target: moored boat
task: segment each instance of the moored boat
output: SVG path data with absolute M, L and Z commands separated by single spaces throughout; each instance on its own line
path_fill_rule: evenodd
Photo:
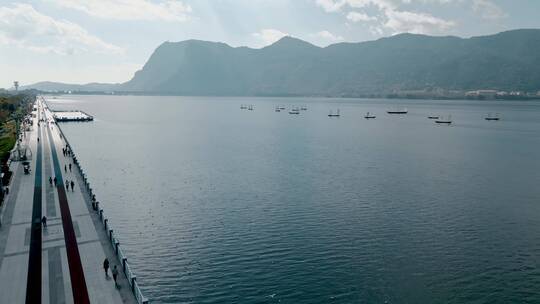
M 446 119 L 442 118 L 440 118 L 436 120 L 435 119 L 435 123 L 440 124 L 445 124 L 449 125 L 453 123 L 452 122 L 451 115 L 448 115 Z
M 376 117 L 375 115 L 370 113 L 371 112 L 367 112 L 364 117 L 366 119 L 375 119 Z
M 409 111 L 405 108 L 401 109 L 388 110 L 387 113 L 390 114 L 407 114 L 408 112 Z
M 498 113 L 497 113 L 494 115 L 493 116 L 490 112 L 484 119 L 488 121 L 496 121 L 500 120 L 500 117 Z
M 336 113 L 333 113 L 333 111 L 330 111 L 330 114 L 329 112 L 328 117 L 340 117 L 340 111 L 341 110 L 337 109 Z
M 289 112 L 289 114 L 300 114 L 300 110 L 297 108 L 296 107 L 292 108 Z

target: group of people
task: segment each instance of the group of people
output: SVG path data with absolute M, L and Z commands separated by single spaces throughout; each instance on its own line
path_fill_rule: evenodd
M 74 192 L 74 188 L 75 184 L 73 180 L 69 181 L 71 180 L 66 179 L 65 183 L 66 191 L 69 191 L 70 185 L 71 187 L 71 191 Z M 56 177 L 54 177 L 54 178 L 50 176 L 49 178 L 49 182 L 51 186 L 57 186 L 57 182 L 58 182 Z
M 66 191 L 69 191 L 69 187 L 71 186 L 71 191 L 74 192 L 74 186 L 75 184 L 73 180 L 70 181 L 66 179 L 65 183 L 66 189 Z
M 62 149 L 64 157 L 72 156 L 72 152 L 70 148 L 66 145 L 67 146 Z
M 115 285 L 116 286 L 118 286 L 117 281 L 118 274 L 119 272 L 116 265 L 114 265 L 111 271 Z M 110 266 L 110 264 L 108 258 L 105 258 L 104 263 L 103 261 L 103 266 L 105 273 L 106 277 L 108 277 L 108 270 Z

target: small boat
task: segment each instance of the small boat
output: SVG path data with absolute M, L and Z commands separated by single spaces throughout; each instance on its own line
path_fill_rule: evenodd
M 286 109 L 285 106 L 279 106 L 280 111 L 281 110 L 285 110 Z
M 498 113 L 497 113 L 494 115 L 493 116 L 490 112 L 490 114 L 487 114 L 489 115 L 485 117 L 485 120 L 490 121 L 496 121 L 500 120 L 500 117 Z
M 375 119 L 376 117 L 375 115 L 370 113 L 371 112 L 367 112 L 364 117 L 366 119 Z
M 297 108 L 292 108 L 289 112 L 289 114 L 296 114 L 296 115 L 300 114 L 300 110 Z
M 407 114 L 408 112 L 409 111 L 405 108 L 401 109 L 399 109 L 391 110 L 387 111 L 388 114 Z
M 328 117 L 340 117 L 340 111 L 338 108 L 335 114 L 331 111 L 330 112 L 328 115 Z
M 446 125 L 452 124 L 451 115 L 447 115 L 449 116 L 445 119 L 444 118 L 440 118 L 436 120 L 435 119 L 435 123 L 440 124 L 448 124 Z
M 438 119 L 441 117 L 437 115 L 431 115 L 427 117 L 429 118 L 427 119 Z
M 307 110 L 307 107 L 306 106 L 302 106 L 300 109 L 300 110 L 305 111 Z
M 253 111 L 254 110 L 253 105 L 249 105 L 248 110 Z
M 243 104 L 240 106 L 240 109 L 247 109 L 247 106 Z
M 276 107 L 275 110 L 275 112 L 280 112 L 281 111 L 279 107 Z

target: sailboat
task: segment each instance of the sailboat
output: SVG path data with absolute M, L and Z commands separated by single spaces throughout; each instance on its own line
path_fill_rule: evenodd
M 485 116 L 485 120 L 490 121 L 496 121 L 500 120 L 499 114 L 497 113 L 493 116 L 490 112 L 486 118 Z
M 451 115 L 448 115 L 446 119 L 442 118 L 440 118 L 436 120 L 435 119 L 435 123 L 440 124 L 448 124 L 446 125 L 452 124 Z
M 335 114 L 331 111 L 330 112 L 328 115 L 328 117 L 340 117 L 340 111 L 338 108 L 337 111 Z
M 253 105 L 249 105 L 248 110 L 253 111 L 254 110 Z
M 364 117 L 366 119 L 375 119 L 376 117 L 375 115 L 370 113 L 371 112 L 367 112 Z
M 429 114 L 428 119 L 438 119 L 441 117 L 438 115 L 430 115 Z
M 240 106 L 240 109 L 247 109 L 247 106 L 243 104 Z
M 278 105 L 275 109 L 275 112 L 280 112 L 281 111 Z

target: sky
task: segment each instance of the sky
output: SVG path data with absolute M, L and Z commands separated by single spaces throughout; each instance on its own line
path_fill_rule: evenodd
M 0 88 L 9 88 L 16 79 L 23 85 L 44 81 L 55 81 L 69 83 L 105 82 L 112 83 L 128 81 L 144 64 L 155 49 L 163 42 L 195 39 L 224 42 L 232 46 L 264 47 L 287 35 L 302 39 L 322 47 L 335 43 L 368 41 L 405 32 L 432 35 L 450 35 L 464 37 L 487 35 L 518 28 L 540 28 L 540 0 L 44 0 L 18 1 L 0 0 Z

